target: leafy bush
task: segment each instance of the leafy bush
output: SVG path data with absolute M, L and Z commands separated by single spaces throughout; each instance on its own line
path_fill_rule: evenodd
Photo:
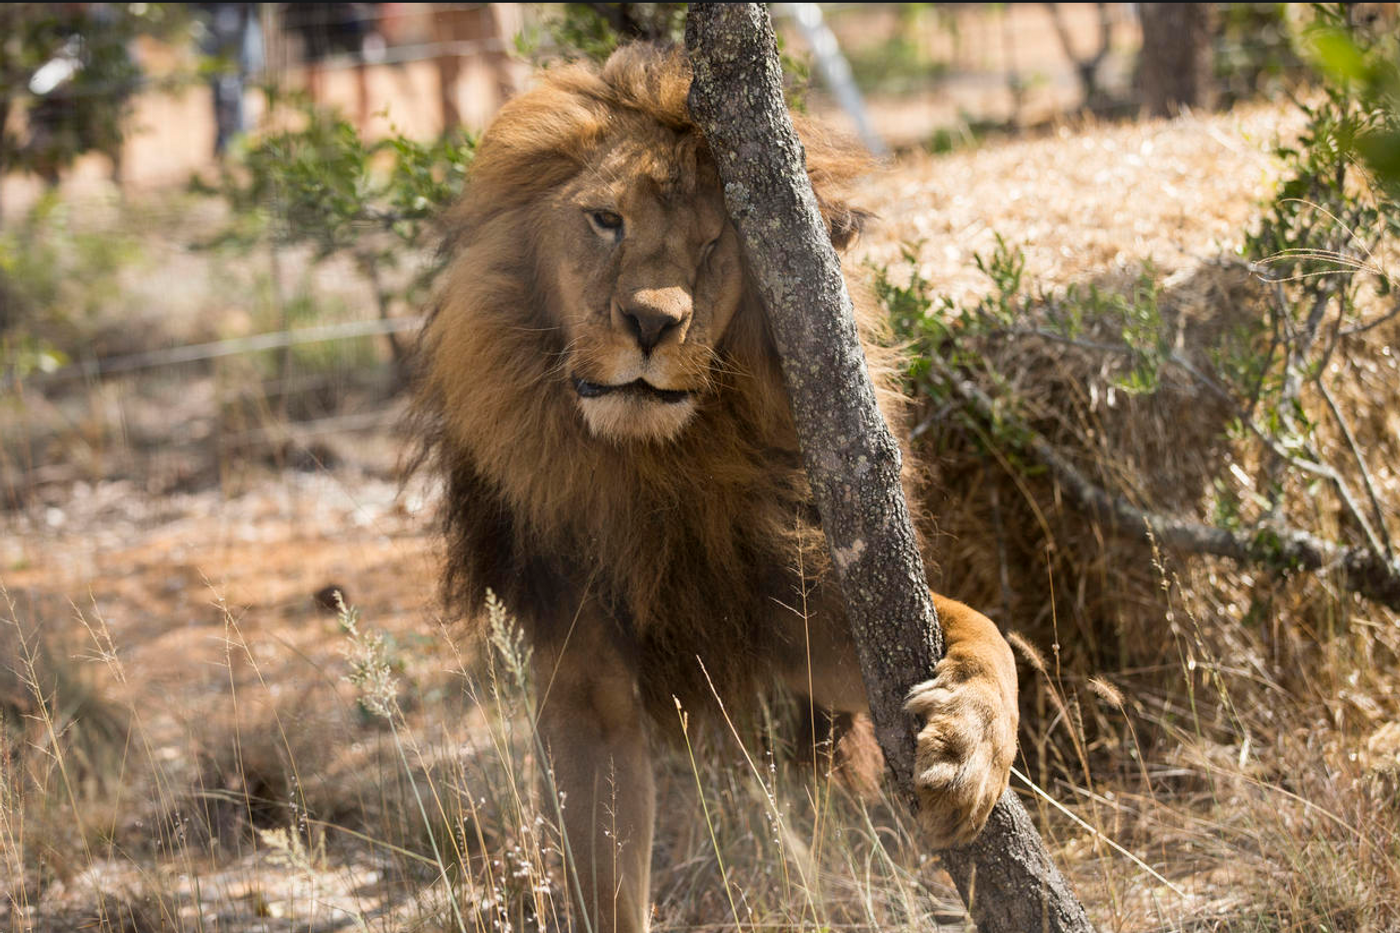
M 113 318 L 111 296 L 119 291 L 117 281 L 123 270 L 142 261 L 141 249 L 134 238 L 109 231 L 89 231 L 72 222 L 69 210 L 54 196 L 42 197 L 20 221 L 0 232 L 0 377 L 22 379 L 34 372 L 49 372 L 65 364 L 80 350 L 91 352 L 102 317 Z
M 1326 106 L 1335 112 L 1337 154 L 1358 156 L 1392 198 L 1400 191 L 1400 36 L 1393 27 L 1376 18 L 1356 23 L 1352 4 L 1332 5 L 1316 5 L 1317 17 L 1305 37 L 1314 63 L 1325 76 Z
M 128 51 L 133 41 L 141 35 L 179 36 L 188 21 L 181 4 L 119 3 L 69 4 L 16 3 L 0 5 L 0 171 L 0 175 L 15 170 L 34 171 L 53 182 L 61 169 L 85 152 L 96 150 L 118 159 L 132 94 L 145 78 L 139 65 Z M 26 132 L 21 135 L 9 132 L 11 111 L 23 114 Z
M 1276 94 L 1286 83 L 1305 77 L 1307 69 L 1292 40 L 1290 8 L 1297 5 L 1283 3 L 1229 3 L 1216 6 L 1214 71 L 1219 93 L 1218 103 L 1226 107 L 1238 101 Z
M 556 47 L 566 58 L 585 57 L 602 62 L 623 42 L 634 40 L 683 43 L 686 3 L 568 3 L 560 5 L 559 14 L 550 20 L 547 27 Z M 527 43 L 519 49 L 526 53 L 537 51 Z
M 382 319 L 391 318 L 397 308 L 417 309 L 440 264 L 435 261 L 436 217 L 459 195 L 477 143 L 474 137 L 454 131 L 426 143 L 397 134 L 375 142 L 366 142 L 350 122 L 337 113 L 294 98 L 285 108 L 276 94 L 269 92 L 269 109 L 299 126 L 242 140 L 214 184 L 193 180 L 194 191 L 223 197 L 232 209 L 230 222 L 222 232 L 202 245 L 248 250 L 265 241 L 274 248 L 309 246 L 315 263 L 346 256 L 374 296 Z M 421 261 L 406 277 L 393 275 L 408 257 Z M 405 354 L 391 332 L 388 340 L 398 362 Z

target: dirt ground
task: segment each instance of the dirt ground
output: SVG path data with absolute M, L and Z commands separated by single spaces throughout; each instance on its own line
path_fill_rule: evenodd
M 282 717 L 291 731 L 306 730 L 302 745 L 326 739 L 322 729 L 344 729 L 353 716 L 355 690 L 343 681 L 346 647 L 333 614 L 317 603 L 315 595 L 329 585 L 340 590 L 380 629 L 411 645 L 435 645 L 433 593 L 437 572 L 421 498 L 400 497 L 396 482 L 327 473 L 291 473 L 234 498 L 209 490 L 148 501 L 124 482 L 78 487 L 65 508 L 44 510 L 45 530 L 7 528 L 2 582 L 16 618 L 62 636 L 57 643 L 120 704 L 137 711 L 141 740 L 154 758 L 169 765 L 167 776 L 186 775 L 228 722 L 255 735 Z M 218 864 L 172 867 L 162 883 L 176 901 L 184 900 L 183 916 L 157 921 L 155 929 L 184 929 L 214 919 L 217 929 L 335 929 L 349 916 L 375 916 L 397 899 L 375 889 L 375 863 L 354 856 L 313 877 L 288 876 L 271 846 L 262 851 L 210 860 Z M 115 856 L 65 875 L 46 891 L 34 916 L 9 915 L 10 929 L 63 930 L 95 902 L 150 882 Z M 434 647 L 403 675 L 441 683 L 452 657 Z M 101 811 L 116 829 L 139 835 L 141 819 L 152 819 L 149 808 L 134 803 L 128 812 Z M 0 894 L 12 910 L 22 896 L 13 889 Z M 328 765 L 319 780 L 331 780 L 335 770 Z

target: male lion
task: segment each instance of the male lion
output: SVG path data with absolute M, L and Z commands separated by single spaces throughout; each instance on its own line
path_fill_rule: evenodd
M 550 754 L 582 902 L 595 930 L 646 930 L 654 792 L 647 732 L 677 720 L 673 696 L 694 712 L 722 703 L 741 710 L 760 685 L 783 683 L 826 710 L 852 714 L 868 707 L 841 599 L 821 557 L 824 548 L 772 342 L 725 210 L 713 162 L 686 109 L 689 72 L 681 55 L 635 45 L 617 52 L 602 68 L 560 67 L 501 111 L 479 146 L 464 199 L 450 216 L 452 258 L 422 340 L 418 411 L 428 424 L 423 454 L 446 476 L 447 596 L 461 608 L 476 609 L 489 586 L 517 613 L 533 646 L 539 727 Z M 958 603 L 934 596 L 948 648 L 933 680 L 912 686 L 907 707 L 923 717 L 917 778 L 930 845 L 941 847 L 970 841 L 1007 785 L 1017 726 L 1016 680 L 1012 653 L 990 620 Z M 846 246 L 864 216 L 841 200 L 841 186 L 863 168 L 864 159 L 801 124 L 810 174 L 834 244 Z M 866 349 L 888 419 L 903 424 L 894 353 L 871 342 Z M 877 334 L 878 310 L 857 299 L 866 334 Z

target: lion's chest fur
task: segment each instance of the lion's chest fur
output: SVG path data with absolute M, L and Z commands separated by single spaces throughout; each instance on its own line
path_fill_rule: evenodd
M 597 449 L 598 459 L 584 475 L 609 474 L 612 482 L 594 484 L 589 495 L 581 495 L 574 526 L 568 534 L 541 544 L 555 548 L 576 567 L 570 600 L 585 600 L 588 587 L 600 598 L 619 637 L 637 652 L 644 693 L 668 710 L 673 692 L 693 702 L 707 699 L 706 671 L 719 691 L 748 691 L 777 658 L 792 652 L 774 615 L 801 606 L 801 582 L 826 566 L 804 476 L 794 449 L 755 443 L 752 424 L 719 423 L 703 417 L 679 443 L 637 451 L 609 445 Z
M 738 423 L 721 407 L 712 419 L 703 417 L 680 442 L 636 448 L 593 441 L 572 462 L 538 462 L 529 488 L 519 500 L 503 504 L 515 523 L 516 574 L 505 590 L 514 589 L 531 637 L 537 641 L 561 638 L 561 626 L 575 624 L 581 606 L 600 608 L 588 618 L 607 627 L 636 660 L 642 689 L 654 710 L 670 710 L 672 694 L 695 704 L 710 701 L 711 680 L 721 695 L 751 690 L 777 660 L 799 647 L 787 643 L 775 616 L 801 606 L 803 579 L 818 575 L 826 562 L 798 455 L 788 444 L 761 444 L 757 425 Z M 573 497 L 567 521 L 537 514 L 540 483 Z

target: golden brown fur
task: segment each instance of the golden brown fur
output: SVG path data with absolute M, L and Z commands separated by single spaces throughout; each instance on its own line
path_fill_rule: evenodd
M 836 710 L 861 711 L 865 704 L 838 596 L 825 581 L 824 553 L 773 348 L 724 211 L 714 167 L 685 107 L 689 75 L 681 57 L 635 46 L 615 54 L 599 73 L 579 65 L 550 71 L 537 88 L 505 107 L 477 151 L 466 196 L 450 217 L 452 259 L 423 339 L 418 408 L 427 428 L 424 457 L 446 477 L 447 589 L 461 609 L 473 611 L 489 586 L 518 614 L 535 648 L 542 727 L 573 809 L 565 827 L 572 836 L 620 839 L 621 856 L 600 866 L 583 856 L 582 906 L 609 929 L 644 928 L 652 803 L 644 711 L 674 723 L 673 695 L 694 711 L 710 706 L 716 691 L 729 707 L 742 709 L 758 685 L 786 681 Z M 939 597 L 950 652 L 936 679 L 911 692 L 911 708 L 930 718 L 920 746 L 931 830 L 947 843 L 976 832 L 1005 783 L 1015 732 L 1015 677 L 1009 651 L 985 617 Z M 863 218 L 844 201 L 843 186 L 865 167 L 865 159 L 803 125 L 808 168 L 834 242 L 844 247 Z M 886 416 L 903 422 L 892 353 L 873 341 L 866 346 Z M 867 337 L 879 330 L 872 302 L 857 299 Z M 623 820 L 599 837 L 600 808 Z

